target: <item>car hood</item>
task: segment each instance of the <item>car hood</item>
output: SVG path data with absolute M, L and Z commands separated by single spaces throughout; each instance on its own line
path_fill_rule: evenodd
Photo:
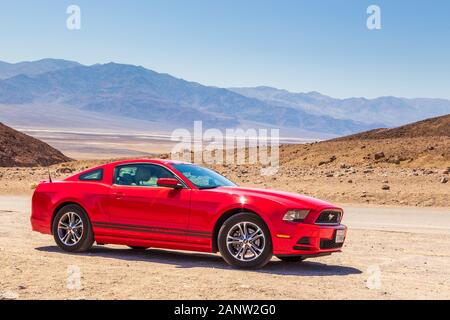
M 325 207 L 336 207 L 336 206 L 328 202 L 311 197 L 299 194 L 288 192 L 266 189 L 251 188 L 241 187 L 221 187 L 219 188 L 213 189 L 218 192 L 223 192 L 235 194 L 241 196 L 258 197 L 262 197 L 279 203 L 283 205 L 294 207 L 299 205 L 302 207 L 314 208 Z

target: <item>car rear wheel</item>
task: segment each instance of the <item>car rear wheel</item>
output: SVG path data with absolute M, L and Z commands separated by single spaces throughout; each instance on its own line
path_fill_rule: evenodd
M 306 259 L 305 258 L 301 256 L 278 256 L 276 257 L 284 262 L 294 263 L 297 262 L 301 262 Z
M 244 212 L 234 215 L 224 222 L 219 232 L 218 239 L 218 244 L 219 250 L 222 256 L 227 263 L 235 267 L 252 269 L 261 268 L 269 262 L 272 256 L 272 243 L 270 233 L 264 222 L 256 214 Z
M 55 216 L 52 227 L 54 238 L 57 245 L 62 249 L 69 252 L 83 252 L 89 250 L 92 246 L 94 242 L 94 237 L 91 224 L 85 211 L 77 205 L 67 205 L 60 209 Z

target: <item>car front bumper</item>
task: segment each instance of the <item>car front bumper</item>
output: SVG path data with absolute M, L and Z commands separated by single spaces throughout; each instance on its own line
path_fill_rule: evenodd
M 341 251 L 347 232 L 347 227 L 341 224 L 335 225 L 324 225 L 300 223 L 289 223 L 273 234 L 272 233 L 273 247 L 273 253 L 280 256 L 285 255 L 312 256 L 316 256 L 325 255 Z M 342 242 L 337 242 L 337 234 L 344 237 Z

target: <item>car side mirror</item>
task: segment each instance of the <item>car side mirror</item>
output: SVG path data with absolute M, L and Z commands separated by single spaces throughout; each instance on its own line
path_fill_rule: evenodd
M 158 178 L 157 181 L 157 185 L 161 187 L 166 187 L 175 189 L 179 189 L 183 187 L 182 185 L 177 179 L 173 178 Z

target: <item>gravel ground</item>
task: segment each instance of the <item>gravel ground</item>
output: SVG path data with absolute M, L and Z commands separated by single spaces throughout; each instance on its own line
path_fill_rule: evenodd
M 0 298 L 7 299 L 398 299 L 450 299 L 450 212 L 445 209 L 395 208 L 383 207 L 348 207 L 344 222 L 351 228 L 342 253 L 294 264 L 286 264 L 274 258 L 264 269 L 256 271 L 235 270 L 227 266 L 218 255 L 151 249 L 139 253 L 121 246 L 94 246 L 91 252 L 86 254 L 67 254 L 58 249 L 54 243 L 52 237 L 31 232 L 29 221 L 29 197 L 1 196 L 0 201 Z

